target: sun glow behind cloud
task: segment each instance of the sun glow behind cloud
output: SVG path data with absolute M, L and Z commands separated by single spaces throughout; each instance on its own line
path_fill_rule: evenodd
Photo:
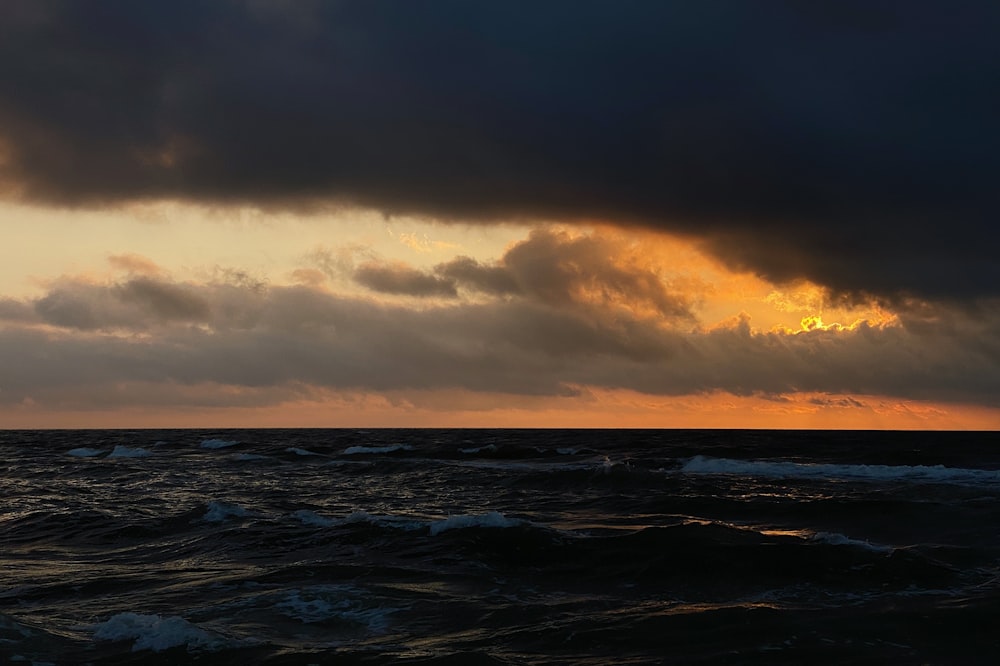
M 67 241 L 29 262 L 15 259 L 5 267 L 0 314 L 0 349 L 8 373 L 0 387 L 0 418 L 7 427 L 203 425 L 380 425 L 493 426 L 978 428 L 999 423 L 997 409 L 978 404 L 958 380 L 936 392 L 918 388 L 929 380 L 927 372 L 906 365 L 928 342 L 909 331 L 898 315 L 876 301 L 848 305 L 813 283 L 773 284 L 750 273 L 732 272 L 685 238 L 595 223 L 584 225 L 445 226 L 417 218 L 390 218 L 357 209 L 297 216 L 240 209 L 206 209 L 167 203 L 109 212 L 100 223 L 108 236 L 92 238 L 97 221 L 65 212 L 9 207 L 7 212 L 39 224 L 17 226 L 20 241 L 41 248 L 54 233 Z M 961 349 L 946 347 L 938 363 L 976 368 Z M 881 377 L 869 372 L 875 360 L 890 363 Z

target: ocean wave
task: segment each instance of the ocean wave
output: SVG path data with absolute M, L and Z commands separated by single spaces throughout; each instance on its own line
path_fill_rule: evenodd
M 303 524 L 318 527 L 330 527 L 338 524 L 338 521 L 320 515 L 310 510 L 298 510 L 291 515 Z
M 717 474 L 740 475 L 770 478 L 791 478 L 866 481 L 899 481 L 923 483 L 949 483 L 956 484 L 979 483 L 994 483 L 1000 480 L 1000 471 L 946 467 L 942 465 L 928 466 L 810 463 L 801 463 L 785 461 L 762 461 L 715 458 L 697 455 L 685 462 L 680 469 L 685 474 Z
M 306 624 L 341 622 L 359 625 L 368 632 L 381 633 L 388 628 L 388 616 L 398 609 L 393 608 L 373 607 L 366 607 L 351 588 L 336 586 L 315 586 L 317 587 L 290 591 L 274 607 L 281 614 Z
M 300 456 L 314 456 L 321 455 L 315 452 L 305 449 L 298 447 L 289 447 L 285 449 L 285 452 L 294 454 Z
M 135 448 L 122 445 L 116 445 L 112 452 L 106 457 L 111 458 L 141 458 L 150 456 L 151 454 L 148 450 L 141 448 Z
M 363 523 L 386 528 L 409 530 L 417 530 L 425 527 L 426 523 L 416 519 L 404 516 L 380 515 L 374 515 L 362 510 L 358 510 L 351 513 L 341 520 L 341 524 L 356 524 Z
M 716 662 L 721 654 L 799 663 L 978 661 L 997 651 L 987 627 L 1000 610 L 998 573 L 1000 488 L 992 471 L 1000 467 L 995 435 L 579 431 L 391 431 L 101 431 L 1 432 L 6 496 L 0 515 L 0 603 L 0 663 L 113 664 L 504 663 L 663 663 L 664 637 L 670 637 L 670 653 L 693 662 Z M 104 461 L 116 444 L 149 449 L 149 458 Z M 200 448 L 210 438 L 240 442 L 237 447 Z M 101 452 L 89 459 L 66 454 L 75 448 Z M 285 450 L 293 447 L 319 454 L 308 458 Z M 935 483 L 911 483 L 921 473 Z
M 235 446 L 240 442 L 229 440 L 219 439 L 213 438 L 206 439 L 201 442 L 200 447 L 206 449 L 220 449 Z
M 245 453 L 232 454 L 232 459 L 241 462 L 258 461 L 271 460 L 268 456 L 257 454 Z
M 370 446 L 362 446 L 359 445 L 346 448 L 342 453 L 346 455 L 373 454 L 380 454 L 393 453 L 399 451 L 411 451 L 413 447 L 406 445 Z
M 200 518 L 207 522 L 223 522 L 229 518 L 240 517 L 245 517 L 250 515 L 249 511 L 237 505 L 219 501 L 213 501 L 208 504 L 206 513 Z
M 93 457 L 103 455 L 106 450 L 84 447 L 80 447 L 69 450 L 66 454 L 75 457 Z
M 489 444 L 482 446 L 478 447 L 460 448 L 458 452 L 465 454 L 478 454 L 484 452 L 495 453 L 498 451 L 498 447 L 494 444 Z
M 851 538 L 839 533 L 821 532 L 817 532 L 810 537 L 811 540 L 831 545 L 856 547 L 875 552 L 889 553 L 895 550 L 893 547 L 880 544 L 874 544 L 866 540 L 860 540 Z
M 114 615 L 106 621 L 95 626 L 93 636 L 95 640 L 115 642 L 134 640 L 131 650 L 135 652 L 146 650 L 157 652 L 185 645 L 190 650 L 217 650 L 230 646 L 233 642 L 211 633 L 178 616 L 162 617 L 158 615 L 150 615 L 125 612 Z
M 442 520 L 432 522 L 429 526 L 430 535 L 434 536 L 449 530 L 473 528 L 473 527 L 502 528 L 517 527 L 526 523 L 521 520 L 508 518 L 498 511 L 492 511 L 487 513 L 473 515 L 469 514 L 452 516 Z

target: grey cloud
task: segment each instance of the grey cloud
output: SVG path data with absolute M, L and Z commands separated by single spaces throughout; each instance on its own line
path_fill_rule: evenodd
M 343 297 L 304 287 L 274 287 L 262 292 L 217 285 L 184 285 L 210 308 L 208 322 L 200 326 L 160 319 L 155 328 L 139 317 L 131 322 L 144 336 L 119 335 L 93 318 L 100 314 L 116 316 L 119 328 L 127 322 L 116 311 L 91 307 L 88 315 L 63 316 L 71 335 L 23 322 L 0 328 L 0 401 L 10 404 L 29 398 L 49 407 L 116 399 L 112 386 L 134 382 L 147 385 L 149 400 L 176 400 L 187 389 L 193 404 L 199 404 L 206 386 L 235 387 L 233 401 L 284 399 L 316 389 L 389 391 L 449 389 L 528 396 L 565 395 L 579 386 L 622 388 L 658 395 L 680 395 L 716 391 L 745 395 L 779 396 L 799 391 L 829 394 L 864 394 L 1000 405 L 1000 317 L 984 312 L 978 319 L 960 310 L 937 312 L 952 323 L 946 326 L 903 325 L 883 328 L 862 326 L 850 331 L 813 330 L 799 334 L 752 334 L 747 320 L 732 328 L 686 332 L 662 327 L 652 319 L 632 316 L 594 317 L 588 310 L 573 310 L 518 298 L 414 308 Z M 87 295 L 91 304 L 101 302 L 89 284 L 76 291 L 64 281 L 58 293 Z
M 377 291 L 421 296 L 430 295 L 457 295 L 456 287 L 500 297 L 519 297 L 551 307 L 589 310 L 593 312 L 612 310 L 616 306 L 638 307 L 652 310 L 670 321 L 694 321 L 690 303 L 680 290 L 671 290 L 663 277 L 650 268 L 635 265 L 633 251 L 624 241 L 599 234 L 573 235 L 563 231 L 541 228 L 532 231 L 528 239 L 513 245 L 496 263 L 486 264 L 467 257 L 461 257 L 436 265 L 432 275 L 409 267 L 368 263 L 355 271 L 355 280 Z
M 690 305 L 680 294 L 671 293 L 659 275 L 648 269 L 630 264 L 621 241 L 610 240 L 597 235 L 571 236 L 565 233 L 544 229 L 535 229 L 528 239 L 513 246 L 502 258 L 500 263 L 508 272 L 521 291 L 545 303 L 564 304 L 580 300 L 582 292 L 607 304 L 618 302 L 651 305 L 664 316 L 675 318 L 691 318 Z
M 0 297 L 0 322 L 4 321 L 11 322 L 31 322 L 39 320 L 37 314 L 32 306 L 24 302 L 15 299 Z
M 80 330 L 108 330 L 117 328 L 144 331 L 170 324 L 211 323 L 218 328 L 248 326 L 254 323 L 246 318 L 255 308 L 253 301 L 260 298 L 261 292 L 255 285 L 241 286 L 217 283 L 197 285 L 178 283 L 169 280 L 140 277 L 117 283 L 100 284 L 67 278 L 59 279 L 46 294 L 28 303 L 22 302 L 20 307 L 33 309 L 35 317 L 51 325 Z
M 493 295 L 510 295 L 520 293 L 520 288 L 514 275 L 504 266 L 489 265 L 479 262 L 472 258 L 463 256 L 437 265 L 434 270 L 437 274 L 454 281 L 469 289 Z
M 386 293 L 423 297 L 433 296 L 450 297 L 456 297 L 457 293 L 454 282 L 446 278 L 437 277 L 406 266 L 394 265 L 381 265 L 368 263 L 361 266 L 356 269 L 353 276 L 356 282 L 373 290 Z
M 123 301 L 138 304 L 153 313 L 155 316 L 170 320 L 193 321 L 203 321 L 207 319 L 209 311 L 206 301 L 188 288 L 162 282 L 148 278 L 136 278 L 128 281 L 120 287 L 120 296 Z
M 34 303 L 34 308 L 39 317 L 48 323 L 58 326 L 80 329 L 91 329 L 116 325 L 123 322 L 120 309 L 116 307 L 115 299 L 111 298 L 105 291 L 86 284 L 65 284 L 56 287 Z
M 94 206 L 134 199 L 167 198 L 291 207 L 337 202 L 467 221 L 528 217 L 560 220 L 599 219 L 664 229 L 700 238 L 719 257 L 777 280 L 806 277 L 844 293 L 959 301 L 1000 295 L 1000 263 L 995 259 L 1000 137 L 994 126 L 1000 103 L 1000 5 L 990 0 L 968 0 L 953 12 L 932 1 L 847 0 L 835 3 L 743 2 L 739 0 L 628 3 L 557 0 L 543 3 L 447 0 L 430 3 L 354 0 L 316 4 L 260 2 L 9 0 L 0 7 L 0 182 L 29 201 Z

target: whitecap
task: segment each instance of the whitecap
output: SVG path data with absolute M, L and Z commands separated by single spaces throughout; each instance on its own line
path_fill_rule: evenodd
M 524 524 L 523 521 L 508 518 L 498 511 L 492 511 L 484 514 L 450 516 L 445 519 L 432 522 L 429 527 L 430 535 L 434 536 L 448 530 L 470 528 L 474 527 L 503 528 L 515 527 Z
M 74 448 L 67 452 L 67 455 L 78 457 L 93 457 L 101 455 L 106 452 L 104 450 L 84 447 Z
M 157 652 L 180 646 L 198 649 L 217 649 L 225 646 L 227 641 L 204 630 L 178 616 L 162 617 L 158 615 L 146 615 L 124 611 L 95 626 L 94 639 L 114 642 L 130 640 L 134 640 L 132 651 L 150 650 Z
M 202 519 L 208 522 L 222 522 L 231 517 L 244 517 L 250 514 L 247 510 L 237 505 L 218 501 L 213 501 L 208 504 L 208 509 Z

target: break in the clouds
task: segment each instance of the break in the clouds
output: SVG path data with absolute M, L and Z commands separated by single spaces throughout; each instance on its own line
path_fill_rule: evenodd
M 214 279 L 182 282 L 139 256 L 110 258 L 117 277 L 102 280 L 67 276 L 49 282 L 44 292 L 29 298 L 0 300 L 0 405 L 41 405 L 51 410 L 116 408 L 131 405 L 182 407 L 268 405 L 307 399 L 318 391 L 383 393 L 457 390 L 488 395 L 568 397 L 587 390 L 629 390 L 649 395 L 674 396 L 720 392 L 780 400 L 803 392 L 824 405 L 852 406 L 852 395 L 874 395 L 994 406 L 1000 402 L 1000 323 L 995 308 L 979 311 L 926 305 L 886 322 L 857 321 L 851 326 L 826 327 L 813 320 L 797 332 L 754 330 L 747 314 L 715 325 L 697 322 L 698 284 L 675 279 L 617 236 L 537 230 L 490 264 L 456 256 L 428 272 L 396 265 L 384 266 L 388 280 L 366 286 L 392 295 L 385 300 L 333 292 L 317 283 L 294 286 L 257 283 L 236 271 L 216 270 Z M 450 288 L 429 301 L 421 291 L 421 280 L 441 280 Z M 593 274 L 576 274 L 571 267 L 590 254 L 603 257 Z M 349 274 L 361 282 L 378 274 L 374 263 L 367 270 Z M 520 256 L 542 252 L 547 260 L 519 263 Z M 542 264 L 551 268 L 540 275 L 527 272 L 525 266 Z M 657 284 L 643 296 L 642 283 Z
M 26 201 L 95 206 L 139 199 L 176 199 L 295 208 L 339 202 L 468 222 L 530 217 L 568 221 L 598 219 L 686 233 L 728 263 L 776 280 L 807 278 L 847 296 L 967 301 L 1000 296 L 997 230 L 1000 90 L 1000 4 L 987 0 L 950 4 L 930 1 L 756 2 L 504 2 L 343 0 L 338 2 L 89 2 L 13 0 L 0 6 L 0 171 L 5 189 Z M 357 279 L 373 289 L 450 296 L 449 283 L 506 291 L 506 277 L 457 262 L 428 277 L 383 266 L 360 267 Z M 198 305 L 181 292 L 154 293 L 142 285 L 120 292 L 169 318 L 197 314 Z

